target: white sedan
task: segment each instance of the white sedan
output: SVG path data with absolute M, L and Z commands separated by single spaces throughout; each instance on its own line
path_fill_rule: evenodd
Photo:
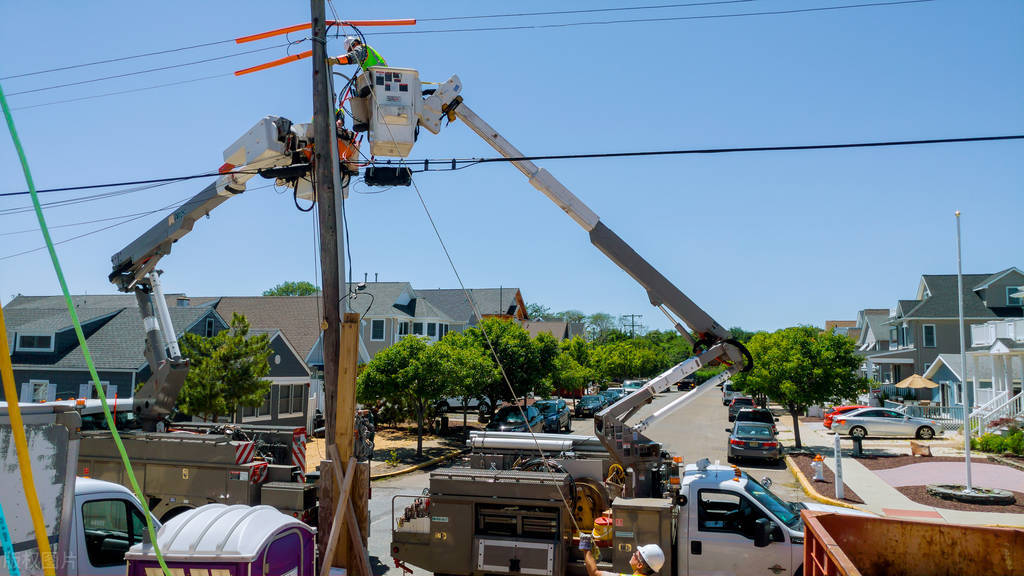
M 835 417 L 831 430 L 837 434 L 860 438 L 871 437 L 914 437 L 922 439 L 930 439 L 937 435 L 942 433 L 942 426 L 934 420 L 916 417 L 911 417 L 894 410 L 883 408 L 864 408 Z

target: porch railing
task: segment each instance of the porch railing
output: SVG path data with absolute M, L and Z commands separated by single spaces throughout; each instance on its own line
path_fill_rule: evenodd
M 971 427 L 972 434 L 978 435 L 984 433 L 988 423 L 994 418 L 989 417 L 1001 406 L 1007 403 L 1010 398 L 1009 391 L 1002 391 L 994 393 L 991 399 L 985 403 L 977 407 L 970 413 Z
M 978 434 L 982 434 L 988 431 L 988 429 L 992 422 L 1003 419 L 1016 419 L 1020 420 L 1024 414 L 1024 392 L 1021 392 L 997 406 L 986 415 L 979 418 Z M 972 430 L 974 429 L 972 421 Z

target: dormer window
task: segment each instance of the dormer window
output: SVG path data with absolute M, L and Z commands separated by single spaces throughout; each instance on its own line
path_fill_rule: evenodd
M 53 335 L 19 335 L 17 349 L 19 351 L 48 352 L 53 352 Z

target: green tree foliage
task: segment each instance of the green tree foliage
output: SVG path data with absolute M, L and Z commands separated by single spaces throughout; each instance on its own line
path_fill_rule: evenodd
M 536 303 L 527 304 L 527 315 L 530 320 L 546 320 L 551 319 L 554 315 L 549 307 Z
M 760 332 L 754 335 L 747 344 L 755 362 L 751 372 L 738 374 L 734 380 L 745 391 L 752 394 L 761 394 L 785 407 L 793 419 L 797 447 L 801 446 L 798 418 L 809 405 L 838 402 L 855 397 L 867 389 L 869 381 L 854 375 L 862 360 L 855 354 L 855 343 L 847 337 L 822 332 L 810 326 L 790 327 L 773 333 Z
M 731 338 L 745 344 L 752 338 L 755 333 L 747 331 L 738 326 L 729 328 L 729 332 L 731 333 Z
M 470 399 L 482 397 L 489 386 L 501 377 L 486 351 L 462 333 L 450 332 L 434 347 L 445 351 L 448 365 L 440 367 L 446 371 L 447 383 L 445 395 L 459 398 L 464 407 Z M 467 412 L 463 410 L 463 427 L 467 426 Z
M 664 354 L 666 363 L 670 366 L 677 364 L 689 358 L 692 354 L 692 347 L 687 339 L 675 330 L 666 330 L 664 331 L 651 331 L 643 335 L 642 339 L 647 341 L 654 345 Z
M 313 284 L 307 281 L 287 281 L 279 284 L 270 289 L 266 290 L 261 294 L 264 296 L 303 296 L 318 294 L 321 290 Z
M 487 318 L 478 326 L 467 329 L 463 334 L 486 352 L 493 363 L 495 353 L 500 361 L 500 368 L 495 361 L 495 369 L 503 368 L 512 388 L 511 392 L 503 377 L 485 386 L 485 395 L 493 401 L 510 400 L 514 397 L 520 397 L 531 391 L 539 395 L 547 395 L 551 389 L 551 376 L 554 360 L 558 353 L 557 342 L 550 335 L 541 333 L 536 340 L 531 340 L 528 332 L 518 324 L 510 321 L 496 318 Z M 488 341 L 495 350 L 492 354 Z
M 598 372 L 603 378 L 620 380 L 628 378 L 647 377 L 656 375 L 667 368 L 669 364 L 663 352 L 656 346 L 642 339 L 627 339 L 615 341 L 597 346 L 593 351 L 591 357 Z
M 563 321 L 573 323 L 583 323 L 588 316 L 581 311 L 573 309 L 559 312 L 555 315 Z
M 617 323 L 615 318 L 606 313 L 599 312 L 587 316 L 586 321 L 586 331 L 588 339 L 592 341 L 603 341 L 607 333 L 616 329 Z
M 430 345 L 422 338 L 409 335 L 393 345 L 378 352 L 357 379 L 357 397 L 361 403 L 369 403 L 382 400 L 391 405 L 402 409 L 403 413 L 413 413 L 417 423 L 417 455 L 422 456 L 423 423 L 428 409 L 444 394 L 445 381 L 429 373 L 434 360 L 426 358 Z M 425 364 L 431 365 L 425 369 Z
M 210 337 L 204 337 L 191 333 L 186 333 L 179 343 L 183 356 L 190 359 L 190 369 L 184 386 L 179 396 L 179 405 L 182 411 L 208 421 L 234 414 L 238 407 L 256 407 L 262 405 L 271 385 L 264 377 L 270 373 L 269 359 L 272 354 L 268 335 L 264 334 L 249 337 L 249 324 L 245 317 L 236 313 L 232 318 L 230 328 Z

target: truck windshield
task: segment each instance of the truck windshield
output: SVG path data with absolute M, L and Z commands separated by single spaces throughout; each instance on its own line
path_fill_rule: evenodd
M 790 505 L 763 486 L 751 477 L 748 476 L 745 488 L 748 494 L 756 500 L 770 512 L 791 529 L 799 530 L 798 526 L 802 521 L 798 511 L 794 510 Z

